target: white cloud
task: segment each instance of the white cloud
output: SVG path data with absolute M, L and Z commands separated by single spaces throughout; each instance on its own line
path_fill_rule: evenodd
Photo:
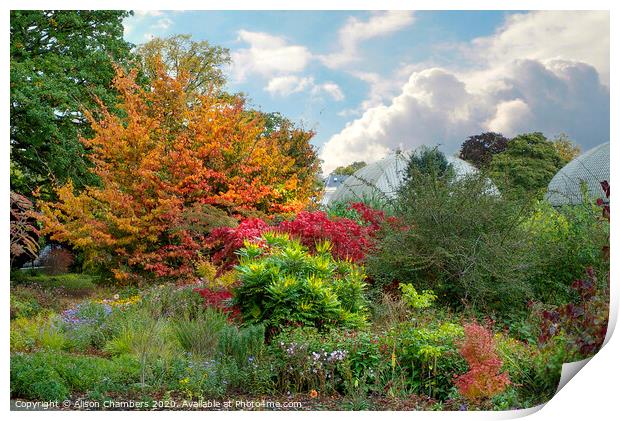
M 502 133 L 509 135 L 516 133 L 516 126 L 518 122 L 530 119 L 532 115 L 530 108 L 522 99 L 519 98 L 502 102 L 497 105 L 495 115 L 484 124 L 485 128 L 491 131 Z
M 533 59 L 543 61 L 553 59 L 571 60 L 585 62 L 595 67 L 604 83 L 609 86 L 610 28 L 609 11 L 538 11 L 525 14 L 510 15 L 503 26 L 492 36 L 475 39 L 466 50 L 471 57 L 482 61 L 488 65 L 496 67 L 498 63 L 509 63 L 517 59 Z
M 341 101 L 345 99 L 345 95 L 344 94 L 338 85 L 332 82 L 327 82 L 316 86 L 312 89 L 314 94 L 319 94 L 322 92 L 324 92 L 330 96 L 333 100 L 337 101 Z
M 134 12 L 134 16 L 141 17 L 148 17 L 146 16 L 153 17 L 162 16 L 163 12 L 160 10 L 135 10 Z
M 409 11 L 386 11 L 386 12 L 374 12 L 367 21 L 362 21 L 354 17 L 350 17 L 339 31 L 339 44 L 337 52 L 320 57 L 321 61 L 328 67 L 336 68 L 341 67 L 358 59 L 358 47 L 361 42 L 372 38 L 387 35 L 403 28 L 413 23 L 414 19 L 413 12 Z
M 170 17 L 166 16 L 166 12 L 155 10 L 135 10 L 133 16 L 125 18 L 123 22 L 125 38 L 134 43 L 141 43 L 145 40 L 149 40 L 156 36 L 165 36 L 174 22 Z M 137 31 L 138 28 L 142 31 Z
M 234 79 L 239 82 L 245 80 L 248 75 L 253 73 L 268 77 L 303 71 L 312 56 L 310 52 L 306 47 L 299 45 L 289 45 L 285 39 L 265 33 L 242 30 L 237 33 L 239 41 L 249 44 L 249 48 L 243 48 L 232 52 L 231 56 L 233 63 L 232 71 Z
M 316 84 L 313 77 L 301 77 L 293 75 L 272 77 L 264 89 L 274 96 L 288 96 L 292 94 L 309 90 L 314 97 L 317 97 L 324 93 L 331 97 L 334 101 L 342 101 L 345 97 L 342 91 L 338 85 L 330 81 L 320 84 Z
M 337 166 L 360 160 L 371 162 L 381 158 L 389 150 L 414 148 L 424 144 L 440 144 L 445 152 L 454 154 L 467 136 L 489 130 L 500 131 L 508 136 L 531 131 L 541 131 L 550 137 L 564 131 L 584 149 L 609 140 L 609 89 L 598 76 L 608 74 L 608 48 L 597 46 L 594 53 L 582 47 L 582 41 L 574 34 L 582 34 L 587 40 L 592 38 L 591 31 L 597 34 L 599 44 L 609 46 L 609 31 L 605 32 L 605 19 L 591 12 L 560 14 L 556 12 L 536 12 L 509 18 L 504 26 L 492 37 L 477 39 L 468 48 L 481 58 L 474 70 L 454 70 L 438 68 L 416 69 L 398 91 L 391 101 L 385 102 L 381 94 L 393 88 L 372 75 L 358 75 L 369 81 L 372 90 L 368 100 L 377 104 L 368 107 L 360 117 L 350 123 L 339 133 L 331 137 L 322 149 L 323 169 L 327 173 Z M 530 27 L 534 34 L 530 36 L 525 27 Z M 570 43 L 577 45 L 573 51 Z M 516 47 L 510 48 L 511 41 Z
M 157 29 L 168 29 L 173 23 L 173 21 L 171 19 L 167 18 L 160 18 L 152 27 L 152 28 Z
M 441 144 L 444 151 L 454 153 L 467 136 L 489 130 L 499 131 L 508 136 L 530 131 L 541 131 L 550 136 L 564 132 L 586 148 L 609 140 L 609 90 L 598 81 L 596 70 L 591 66 L 581 63 L 557 61 L 545 65 L 532 59 L 514 62 L 512 73 L 504 75 L 501 84 L 490 84 L 494 87 L 484 92 L 472 92 L 461 78 L 445 69 L 433 68 L 414 73 L 390 104 L 371 107 L 359 118 L 350 123 L 324 145 L 321 156 L 324 161 L 323 170 L 328 173 L 337 166 L 357 160 L 372 162 L 394 149 L 411 149 L 423 145 Z
M 381 75 L 377 73 L 357 71 L 351 71 L 350 74 L 360 80 L 367 83 L 369 87 L 367 98 L 360 103 L 358 107 L 345 109 L 337 114 L 343 117 L 359 116 L 365 111 L 372 107 L 384 104 L 398 94 L 405 83 L 413 72 L 417 70 L 422 70 L 429 67 L 418 64 L 402 64 L 399 68 L 387 77 Z
M 273 95 L 287 96 L 291 94 L 304 91 L 306 88 L 314 83 L 313 79 L 309 77 L 302 78 L 294 75 L 288 75 L 286 76 L 279 76 L 271 79 L 265 89 L 267 91 Z

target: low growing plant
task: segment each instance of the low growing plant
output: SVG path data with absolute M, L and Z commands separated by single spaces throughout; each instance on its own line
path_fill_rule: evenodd
M 364 296 L 364 269 L 350 262 L 335 260 L 330 252 L 331 245 L 328 241 L 317 245 L 317 253 L 313 256 L 298 240 L 290 239 L 287 234 L 263 233 L 262 243 L 246 243 L 245 248 L 240 250 L 240 264 L 236 267 L 242 284 L 234 290 L 234 301 L 240 307 L 245 323 L 265 323 L 268 328 L 276 330 L 289 325 L 301 325 L 325 328 L 336 326 L 360 327 L 366 323 L 366 304 Z
M 510 383 L 508 372 L 501 372 L 502 362 L 497 354 L 495 341 L 492 333 L 489 329 L 474 323 L 464 325 L 465 339 L 460 345 L 459 352 L 468 363 L 469 369 L 466 373 L 456 377 L 455 382 L 460 394 L 471 402 L 478 403 L 485 399 L 489 399 L 503 392 Z

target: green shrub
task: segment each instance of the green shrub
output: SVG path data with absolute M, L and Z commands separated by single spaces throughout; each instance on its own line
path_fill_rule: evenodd
M 364 269 L 346 261 L 335 260 L 330 253 L 330 244 L 326 242 L 316 246 L 316 255 L 311 255 L 299 241 L 290 239 L 287 234 L 265 233 L 260 244 L 253 244 L 246 242 L 245 247 L 238 252 L 242 259 L 236 269 L 242 282 L 234 291 L 235 302 L 240 308 L 246 323 L 264 323 L 273 330 L 288 325 L 303 325 L 327 328 L 334 326 L 360 327 L 366 323 L 366 311 L 364 293 Z
M 121 358 L 110 360 L 98 357 L 51 352 L 39 352 L 30 354 L 19 354 L 11 356 L 11 396 L 40 400 L 62 400 L 74 393 L 86 393 L 94 391 L 105 394 L 127 391 L 128 387 L 137 382 L 139 374 L 139 368 L 136 360 L 132 358 Z
M 36 400 L 47 401 L 63 400 L 67 398 L 69 394 L 69 389 L 66 383 L 52 367 L 46 364 L 43 364 L 35 360 L 32 354 L 19 354 L 11 357 L 10 379 L 11 385 L 11 397 L 17 397 Z
M 10 298 L 10 315 L 11 319 L 22 317 L 30 317 L 34 316 L 42 310 L 41 306 L 35 297 L 18 297 L 11 293 Z
M 600 217 L 601 211 L 599 207 L 587 203 L 555 209 L 546 202 L 540 202 L 531 216 L 524 224 L 529 233 L 530 246 L 536 264 L 526 272 L 528 279 L 533 288 L 535 298 L 547 303 L 564 304 L 574 297 L 571 293 L 571 285 L 573 281 L 582 277 L 588 267 L 593 267 L 597 273 L 606 273 L 609 269 L 608 260 L 604 258 L 603 247 L 608 245 L 609 222 Z
M 416 289 L 410 284 L 402 284 L 402 282 L 399 286 L 403 294 L 402 298 L 409 307 L 415 310 L 419 310 L 428 308 L 432 306 L 437 297 L 432 291 L 426 290 L 422 291 L 422 293 L 418 293 Z
M 382 351 L 391 358 L 392 372 L 392 377 L 397 373 L 403 376 L 408 391 L 412 393 L 421 394 L 444 400 L 453 395 L 454 383 L 454 375 L 461 374 L 466 371 L 467 365 L 458 351 L 458 342 L 463 336 L 463 327 L 453 323 L 436 321 L 420 327 L 418 323 L 410 322 L 401 323 L 393 327 L 382 340 Z
M 526 235 L 520 224 L 523 218 L 523 208 L 518 204 L 491 192 L 488 180 L 481 176 L 475 175 L 452 179 L 438 178 L 419 174 L 402 188 L 395 204 L 399 223 L 385 226 L 375 249 L 367 258 L 367 269 L 377 288 L 397 282 L 410 283 L 418 290 L 433 290 L 440 301 L 456 308 L 470 306 L 475 309 L 510 313 L 524 309 L 531 290 L 525 279 L 529 264 Z

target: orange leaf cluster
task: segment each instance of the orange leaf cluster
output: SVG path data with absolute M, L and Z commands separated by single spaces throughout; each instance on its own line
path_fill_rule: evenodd
M 469 366 L 469 371 L 455 379 L 455 383 L 461 395 L 473 402 L 478 402 L 492 397 L 503 392 L 510 381 L 507 372 L 500 373 L 502 362 L 497 354 L 495 342 L 492 331 L 475 323 L 464 325 L 465 338 L 459 350 L 460 354 L 464 357 Z
M 176 79 L 168 77 L 161 66 L 158 76 L 147 90 L 136 83 L 136 71 L 126 73 L 119 69 L 113 83 L 120 94 L 120 113 L 114 114 L 101 105 L 101 115 L 86 112 L 95 133 L 94 138 L 81 140 L 89 150 L 94 172 L 100 179 L 100 184 L 76 193 L 71 183 L 57 188 L 58 201 L 38 203 L 42 210 L 43 233 L 55 240 L 67 243 L 84 252 L 88 263 L 110 270 L 121 281 L 149 273 L 159 276 L 191 277 L 193 272 L 192 261 L 204 246 L 205 237 L 212 227 L 198 227 L 187 221 L 187 213 L 214 212 L 229 217 L 251 214 L 268 214 L 297 211 L 306 204 L 312 193 L 313 176 L 299 179 L 294 158 L 282 146 L 282 138 L 290 135 L 280 131 L 266 135 L 264 122 L 260 114 L 247 111 L 243 98 L 211 94 L 187 97 L 183 89 L 185 74 Z M 289 134 L 297 139 L 302 135 L 308 150 L 312 150 L 308 143 L 314 133 L 295 131 Z

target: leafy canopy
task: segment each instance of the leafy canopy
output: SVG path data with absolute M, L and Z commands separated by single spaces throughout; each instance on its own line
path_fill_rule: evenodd
M 247 112 L 242 98 L 224 99 L 217 95 L 195 95 L 190 103 L 186 90 L 188 73 L 183 71 L 176 79 L 167 74 L 162 63 L 148 90 L 136 84 L 136 71 L 126 73 L 119 69 L 113 82 L 121 97 L 120 107 L 124 116 L 114 115 L 103 107 L 101 120 L 87 112 L 95 137 L 81 140 L 91 151 L 94 174 L 102 181 L 77 193 L 72 182 L 67 183 L 57 189 L 58 201 L 41 201 L 43 232 L 53 240 L 65 242 L 84 252 L 87 262 L 96 267 L 111 270 L 118 280 L 134 279 L 137 274 L 191 278 L 193 274 L 193 260 L 205 246 L 205 238 L 218 221 L 228 224 L 226 217 L 253 214 L 270 214 L 297 211 L 305 205 L 311 193 L 295 172 L 295 159 L 282 150 L 276 134 L 264 136 L 264 120 Z
M 124 41 L 122 20 L 130 14 L 125 11 L 63 11 L 15 10 L 10 13 L 10 102 L 11 189 L 30 197 L 35 188 L 39 187 L 46 196 L 51 195 L 53 182 L 64 183 L 71 180 L 77 189 L 95 183 L 97 179 L 88 171 L 89 161 L 83 144 L 77 140 L 79 136 L 90 136 L 92 132 L 82 109 L 95 109 L 95 96 L 104 104 L 110 106 L 115 103 L 115 91 L 109 87 L 114 76 L 113 61 L 122 65 L 129 61 L 131 45 Z
M 156 37 L 138 47 L 137 52 L 140 57 L 144 72 L 150 80 L 157 78 L 158 65 L 162 63 L 167 74 L 174 78 L 178 78 L 181 74 L 186 73 L 183 89 L 187 94 L 206 94 L 213 90 L 220 90 L 226 82 L 222 67 L 230 63 L 230 57 L 228 49 L 218 46 L 213 46 L 207 41 L 191 41 L 191 35 L 182 34 L 164 38 Z
M 578 156 L 582 152 L 579 146 L 574 144 L 570 139 L 565 133 L 561 133 L 553 139 L 553 143 L 556 151 L 562 159 L 567 163 Z
M 430 177 L 436 179 L 444 178 L 449 179 L 455 175 L 453 166 L 448 161 L 444 154 L 435 147 L 432 148 L 424 146 L 411 155 L 408 162 L 405 175 L 405 184 L 420 178 Z
M 566 162 L 558 153 L 553 143 L 547 139 L 542 133 L 535 132 L 518 135 L 509 142 L 505 151 L 493 156 L 489 169 L 489 174 L 503 194 L 513 195 L 518 197 L 529 196 L 541 197 L 551 179 Z
M 493 132 L 487 132 L 477 135 L 471 136 L 462 144 L 459 156 L 462 159 L 469 162 L 479 169 L 487 166 L 492 161 L 493 156 L 504 151 L 508 145 L 509 139 L 505 138 L 502 134 Z

